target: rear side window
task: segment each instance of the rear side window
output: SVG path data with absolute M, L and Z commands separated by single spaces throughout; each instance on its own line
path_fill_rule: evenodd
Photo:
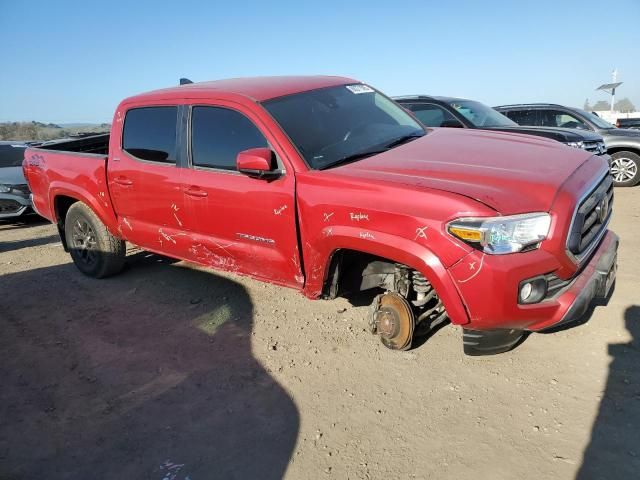
M 539 122 L 536 110 L 521 110 L 517 111 L 501 111 L 503 114 L 518 124 L 524 126 L 539 126 Z
M 163 106 L 161 107 L 148 107 L 129 110 L 126 115 L 123 133 L 123 149 L 131 155 L 143 160 L 175 164 L 177 151 L 176 144 L 177 106 Z
M 424 125 L 431 127 L 442 127 L 440 126 L 450 127 L 455 126 L 462 127 L 461 122 L 445 109 L 434 104 L 409 104 L 408 107 L 420 121 Z
M 197 166 L 229 170 L 236 170 L 236 155 L 243 150 L 261 147 L 269 147 L 266 139 L 258 129 L 247 117 L 236 111 L 218 107 L 192 107 L 192 164 Z

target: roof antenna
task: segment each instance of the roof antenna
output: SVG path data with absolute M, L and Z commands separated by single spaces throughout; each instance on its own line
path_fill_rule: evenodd
M 187 78 L 180 78 L 179 83 L 181 85 L 190 84 L 194 83 L 194 82 Z

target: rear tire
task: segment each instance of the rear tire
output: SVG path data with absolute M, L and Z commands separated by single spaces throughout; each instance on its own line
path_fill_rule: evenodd
M 614 180 L 614 185 L 618 187 L 630 187 L 640 183 L 640 155 L 627 151 L 619 151 L 611 155 L 612 160 L 610 170 Z
M 68 248 L 74 263 L 81 272 L 88 276 L 96 278 L 104 278 L 120 272 L 124 266 L 126 253 L 125 242 L 111 235 L 106 227 L 92 210 L 85 204 L 81 202 L 76 202 L 69 208 L 65 220 L 65 236 Z

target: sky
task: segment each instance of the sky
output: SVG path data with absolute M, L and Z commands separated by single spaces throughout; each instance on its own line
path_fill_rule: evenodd
M 611 72 L 615 67 L 623 84 L 617 92 L 619 98 L 628 97 L 640 110 L 640 0 L 618 0 L 614 3 L 588 0 L 473 1 L 431 0 L 394 2 L 362 1 L 201 1 L 128 1 L 0 0 L 0 121 L 35 121 L 59 123 L 110 122 L 119 101 L 133 94 L 177 84 L 180 76 L 200 81 L 249 76 L 314 74 L 343 75 L 363 81 L 390 95 L 426 94 L 468 97 L 492 105 L 527 102 L 552 102 L 582 107 L 585 101 L 608 100 L 608 95 L 594 88 L 611 81 Z

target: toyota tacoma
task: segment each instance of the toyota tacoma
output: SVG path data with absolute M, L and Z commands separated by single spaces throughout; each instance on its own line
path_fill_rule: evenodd
M 517 134 L 463 129 L 425 129 L 413 116 L 376 89 L 350 78 L 317 76 L 250 78 L 188 84 L 134 96 L 121 102 L 115 111 L 111 133 L 27 150 L 23 164 L 36 211 L 56 224 L 63 244 L 81 273 L 98 278 L 119 273 L 125 262 L 125 241 L 153 252 L 299 290 L 310 299 L 330 299 L 367 290 L 375 293 L 369 327 L 389 349 L 409 349 L 415 336 L 425 334 L 447 321 L 462 327 L 464 351 L 469 354 L 496 353 L 510 349 L 528 331 L 540 331 L 580 318 L 594 298 L 607 297 L 615 278 L 618 238 L 608 228 L 613 202 L 612 180 L 603 157 L 546 139 Z

